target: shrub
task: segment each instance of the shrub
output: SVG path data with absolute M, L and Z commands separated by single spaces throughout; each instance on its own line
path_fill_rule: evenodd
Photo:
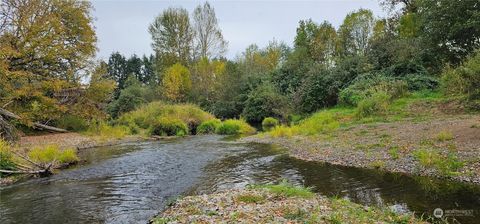
M 452 95 L 461 96 L 465 96 L 470 106 L 475 109 L 480 109 L 480 50 L 477 50 L 473 55 L 464 62 L 464 64 L 454 69 L 449 68 L 443 73 L 441 81 L 441 85 L 443 90 L 445 94 Z
M 134 111 L 127 113 L 123 114 L 116 122 L 118 124 L 124 125 L 128 127 L 132 130 L 139 129 L 151 129 L 151 125 L 155 123 L 158 119 L 162 118 L 171 119 L 178 119 L 185 123 L 192 132 L 196 132 L 197 126 L 205 121 L 214 119 L 214 116 L 209 113 L 202 110 L 197 106 L 190 104 L 170 104 L 157 101 L 158 102 L 153 102 L 143 106 Z
M 216 132 L 214 131 L 218 128 L 217 127 L 221 125 L 221 121 L 218 119 L 211 119 L 213 120 L 209 120 L 205 121 L 198 126 L 197 130 L 197 134 L 211 134 Z
M 390 101 L 391 98 L 387 93 L 383 92 L 378 92 L 374 94 L 373 93 L 372 97 L 364 99 L 358 103 L 356 114 L 358 118 L 359 117 L 362 118 L 372 116 L 385 114 L 387 111 Z
M 220 134 L 228 135 L 241 134 L 251 134 L 255 133 L 256 130 L 252 127 L 245 121 L 243 120 L 229 119 L 222 122 L 222 124 L 217 127 L 215 133 Z
M 9 144 L 5 141 L 1 139 L 0 140 L 0 169 L 7 170 L 15 170 L 16 168 L 16 166 L 14 162 L 13 161 L 13 156 L 11 150 L 12 150 Z M 1 178 L 1 174 L 0 172 L 0 176 Z
M 48 164 L 53 162 L 57 164 L 60 163 L 60 164 L 67 163 L 71 163 L 79 161 L 79 159 L 76 153 L 76 149 L 72 149 L 60 150 L 58 146 L 54 145 L 50 145 L 42 148 L 40 147 L 33 148 L 32 150 L 28 152 L 28 157 L 33 161 L 43 164 Z
M 157 121 L 155 121 L 151 128 L 150 133 L 151 135 L 170 136 L 183 136 L 189 133 L 188 131 L 188 127 L 182 120 L 178 119 L 159 118 Z
M 363 75 L 359 77 L 349 86 L 341 91 L 339 95 L 339 100 L 341 104 L 353 106 L 357 106 L 361 101 L 371 97 L 379 92 L 383 92 L 388 94 L 392 99 L 400 98 L 406 94 L 408 89 L 407 84 L 405 81 L 386 76 L 383 74 L 372 74 L 368 73 Z
M 266 117 L 262 122 L 262 127 L 264 131 L 269 131 L 273 128 L 279 125 L 279 121 L 276 119 L 272 117 Z
M 79 132 L 87 130 L 89 125 L 87 121 L 84 119 L 80 117 L 72 115 L 66 114 L 56 121 L 58 127 L 68 130 L 72 131 Z
M 289 109 L 288 106 L 288 101 L 285 96 L 279 93 L 272 85 L 268 84 L 263 84 L 255 89 L 249 93 L 247 100 L 245 102 L 245 106 L 243 110 L 242 115 L 247 121 L 252 122 L 260 122 L 266 117 L 272 116 L 279 117 L 286 117 Z

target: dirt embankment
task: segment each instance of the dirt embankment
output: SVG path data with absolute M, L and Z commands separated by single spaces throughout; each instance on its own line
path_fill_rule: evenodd
M 367 168 L 377 168 L 389 171 L 428 176 L 433 176 L 480 184 L 480 115 L 463 115 L 459 116 L 445 116 L 423 121 L 408 120 L 399 122 L 387 123 L 366 124 L 340 129 L 331 135 L 305 136 L 296 136 L 289 138 L 274 138 L 267 135 L 246 137 L 243 141 L 277 144 L 287 148 L 291 155 L 300 159 L 320 161 L 335 164 Z

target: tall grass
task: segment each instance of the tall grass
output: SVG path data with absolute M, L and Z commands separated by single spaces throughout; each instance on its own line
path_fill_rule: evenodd
M 0 169 L 7 170 L 15 170 L 16 168 L 16 166 L 13 160 L 14 159 L 11 151 L 12 149 L 10 145 L 5 141 L 1 139 L 0 140 Z M 0 176 L 1 178 L 1 174 L 0 172 Z
M 96 137 L 103 140 L 112 139 L 119 139 L 123 138 L 131 133 L 130 128 L 126 126 L 122 125 L 110 125 L 103 121 L 101 121 L 97 123 L 90 126 L 88 130 L 84 133 L 88 135 Z
M 33 161 L 43 164 L 53 163 L 58 164 L 71 163 L 79 161 L 76 150 L 74 149 L 68 149 L 60 150 L 58 146 L 54 145 L 47 145 L 49 146 L 41 147 L 37 147 L 28 152 L 28 157 Z
M 256 132 L 255 128 L 251 127 L 245 120 L 241 119 L 240 120 L 234 119 L 228 119 L 223 122 L 216 128 L 215 132 L 218 134 L 232 135 L 237 134 L 252 134 Z
M 122 115 L 116 122 L 117 124 L 126 126 L 130 129 L 132 133 L 136 133 L 141 132 L 142 129 L 147 130 L 155 127 L 151 127 L 160 119 L 179 120 L 188 126 L 188 129 L 193 132 L 202 122 L 213 119 L 215 117 L 209 113 L 204 111 L 197 106 L 190 104 L 170 104 L 158 101 L 157 102 L 153 102 L 143 106 L 134 111 Z

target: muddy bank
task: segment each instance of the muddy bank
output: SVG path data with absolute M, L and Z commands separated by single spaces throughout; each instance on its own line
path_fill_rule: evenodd
M 452 179 L 459 181 L 480 184 L 480 115 L 467 115 L 466 116 L 444 117 L 426 121 L 405 121 L 389 123 L 364 124 L 351 127 L 341 128 L 334 133 L 327 135 L 283 137 L 272 137 L 267 134 L 247 137 L 240 141 L 275 144 L 287 148 L 292 156 L 304 160 L 319 161 L 341 165 L 365 168 L 383 169 L 387 171 Z M 437 166 L 434 161 L 427 160 L 434 156 L 444 159 L 445 163 Z M 428 152 L 422 162 L 419 156 L 419 152 Z M 460 168 L 453 170 L 451 164 L 460 163 Z

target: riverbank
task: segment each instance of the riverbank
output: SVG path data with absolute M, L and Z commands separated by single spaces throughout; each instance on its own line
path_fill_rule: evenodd
M 106 146 L 111 146 L 120 144 L 150 140 L 155 140 L 160 139 L 154 137 L 148 138 L 140 136 L 127 136 L 120 138 L 101 138 L 93 136 L 89 136 L 71 132 L 72 133 L 60 133 L 31 136 L 23 136 L 15 146 L 21 153 L 25 154 L 29 151 L 35 148 L 44 148 L 50 146 L 57 146 L 60 150 L 73 149 L 80 150 L 97 147 Z M 32 176 L 29 174 L 18 174 L 0 178 L 0 186 L 9 185 Z M 61 164 L 54 169 L 64 169 L 75 163 L 70 164 Z
M 362 124 L 342 127 L 331 133 L 306 136 L 274 137 L 268 133 L 247 137 L 240 141 L 274 144 L 287 148 L 292 156 L 305 160 L 318 161 L 347 166 L 378 169 L 395 172 L 452 179 L 458 181 L 480 184 L 480 115 L 457 115 L 455 116 L 440 116 L 433 119 L 420 120 L 410 119 L 395 122 Z
M 279 185 L 270 185 L 260 186 L 239 190 L 229 190 L 209 195 L 189 196 L 178 200 L 161 214 L 150 221 L 154 224 L 175 223 L 427 223 L 417 219 L 411 214 L 396 214 L 389 208 L 382 208 L 363 206 L 349 201 L 345 199 L 329 198 L 313 193 L 308 189 L 291 185 L 286 182 Z

